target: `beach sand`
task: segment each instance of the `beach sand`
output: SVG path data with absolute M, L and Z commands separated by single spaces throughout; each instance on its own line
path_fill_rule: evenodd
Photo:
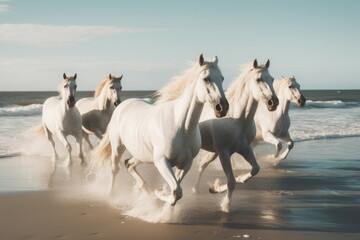
M 359 138 L 338 139 L 298 142 L 286 161 L 275 167 L 264 159 L 259 161 L 263 167 L 258 175 L 245 184 L 238 184 L 234 193 L 231 213 L 223 213 L 218 210 L 222 194 L 213 195 L 208 192 L 208 184 L 218 177 L 224 182 L 223 172 L 215 165 L 206 171 L 198 194 L 192 194 L 191 188 L 197 163 L 183 182 L 184 196 L 174 208 L 166 209 L 171 216 L 161 224 L 158 220 L 142 217 L 150 213 L 156 215 L 165 208 L 160 203 L 155 201 L 147 206 L 143 199 L 135 196 L 132 192 L 132 181 L 123 167 L 117 180 L 118 192 L 109 201 L 106 195 L 96 196 L 97 190 L 89 191 L 89 186 L 83 187 L 84 171 L 75 160 L 70 174 L 63 165 L 58 167 L 53 178 L 51 178 L 51 164 L 47 156 L 17 156 L 0 159 L 0 239 L 168 239 L 248 239 L 334 239 L 360 239 L 360 184 L 359 163 L 360 159 Z M 152 165 L 139 167 L 146 179 L 151 178 L 151 188 L 160 187 L 163 183 Z M 108 184 L 99 184 L 98 188 L 106 189 Z

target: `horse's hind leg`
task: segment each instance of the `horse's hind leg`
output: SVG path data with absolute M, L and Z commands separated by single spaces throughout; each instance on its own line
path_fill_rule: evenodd
M 252 177 L 256 175 L 259 171 L 259 169 L 260 169 L 255 157 L 251 146 L 247 146 L 243 151 L 238 152 L 239 154 L 243 156 L 246 161 L 251 165 L 251 171 L 245 175 L 239 176 L 236 177 L 236 182 L 239 183 L 244 183 Z
M 192 187 L 193 192 L 197 192 L 199 188 L 199 183 L 203 173 L 205 169 L 211 162 L 215 160 L 217 156 L 218 156 L 216 152 L 207 152 L 205 157 L 201 158 L 199 165 L 198 173 L 194 184 L 193 189 Z
M 43 127 L 45 130 L 45 134 L 49 141 L 50 141 L 53 153 L 52 161 L 54 162 L 55 165 L 57 158 L 58 160 L 58 155 L 56 151 L 55 144 L 53 137 L 53 135 L 44 124 Z
M 125 167 L 126 167 L 128 172 L 133 176 L 136 182 L 136 185 L 137 189 L 142 190 L 146 189 L 145 183 L 141 176 L 140 176 L 136 170 L 136 166 L 140 163 L 136 158 L 132 157 L 129 159 L 125 160 Z
M 67 140 L 64 134 L 62 133 L 64 132 L 59 131 L 57 134 L 58 138 L 60 141 L 65 147 L 67 151 L 68 155 L 66 161 L 67 166 L 70 167 L 68 166 L 72 165 L 72 161 L 71 152 L 72 148 L 68 141 Z
M 182 190 L 178 182 L 177 181 L 171 166 L 170 162 L 166 158 L 162 158 L 154 162 L 156 166 L 160 173 L 168 184 L 172 192 L 172 195 L 167 195 L 167 196 L 163 194 L 159 190 L 155 191 L 156 196 L 160 199 L 166 202 L 170 202 L 173 207 L 182 196 Z
M 49 180 L 48 185 L 50 186 L 53 180 L 54 174 L 55 176 L 56 168 L 56 160 L 58 159 L 58 155 L 56 151 L 55 144 L 53 137 L 53 134 L 49 131 L 45 125 L 43 125 L 43 126 L 45 130 L 45 134 L 49 141 L 50 141 L 53 152 L 52 162 L 53 166 L 52 167 L 52 171 Z

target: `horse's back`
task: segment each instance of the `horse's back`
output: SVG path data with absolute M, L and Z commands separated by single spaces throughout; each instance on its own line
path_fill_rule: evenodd
M 82 98 L 77 101 L 75 106 L 77 107 L 81 115 L 92 110 L 93 108 L 93 104 L 94 98 L 90 97 L 86 98 Z

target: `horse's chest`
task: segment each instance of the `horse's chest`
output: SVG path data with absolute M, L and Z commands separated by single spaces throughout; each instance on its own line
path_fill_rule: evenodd
M 195 157 L 199 151 L 201 146 L 200 136 L 196 136 L 198 137 L 190 138 L 190 139 L 186 137 L 181 140 L 177 139 L 174 139 L 171 145 L 168 152 L 167 157 L 170 161 L 172 165 L 177 167 L 180 169 L 184 168 L 184 166 Z

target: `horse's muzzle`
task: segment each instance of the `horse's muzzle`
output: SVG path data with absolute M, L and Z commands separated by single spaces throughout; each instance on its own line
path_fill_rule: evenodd
M 224 102 L 223 100 L 218 104 L 216 105 L 214 110 L 215 112 L 215 116 L 218 118 L 224 117 L 227 113 L 229 108 L 229 104 L 227 100 L 225 98 Z
M 119 99 L 114 102 L 115 107 L 117 107 L 121 102 L 121 100 Z
M 267 106 L 268 110 L 270 111 L 274 111 L 276 110 L 279 103 L 279 101 L 277 97 L 275 96 L 273 96 L 269 101 L 268 99 Z
M 301 97 L 298 99 L 297 104 L 299 107 L 303 107 L 304 106 L 306 102 L 306 99 L 302 94 Z
M 74 96 L 70 96 L 68 100 L 67 101 L 68 106 L 71 108 L 75 106 L 76 100 L 75 102 L 75 97 Z

